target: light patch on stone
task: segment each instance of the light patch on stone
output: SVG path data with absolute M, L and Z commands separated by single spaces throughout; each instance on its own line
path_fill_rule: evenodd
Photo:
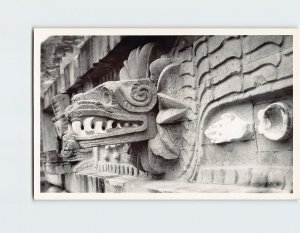
M 252 136 L 254 131 L 253 128 L 253 124 L 249 122 L 242 119 L 237 115 L 234 113 L 228 112 L 221 115 L 219 120 L 209 126 L 205 131 L 205 135 L 210 139 L 211 143 L 217 143 L 215 144 L 222 143 L 236 141 L 249 140 Z

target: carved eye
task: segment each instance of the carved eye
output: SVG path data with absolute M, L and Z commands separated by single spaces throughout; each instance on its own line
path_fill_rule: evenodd
M 112 98 L 113 100 L 111 92 L 107 89 L 105 88 L 103 88 L 101 94 L 102 100 L 104 104 L 111 104 L 112 102 Z

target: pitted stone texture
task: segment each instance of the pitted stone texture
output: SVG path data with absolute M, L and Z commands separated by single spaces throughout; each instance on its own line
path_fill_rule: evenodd
M 279 76 L 278 74 L 278 79 L 289 77 L 291 77 L 293 74 L 293 50 L 294 49 L 290 48 L 283 51 L 283 53 L 282 60 L 279 66 L 278 70 Z
M 251 36 L 252 35 L 245 37 L 243 40 L 243 51 L 244 53 L 248 53 L 251 52 L 265 44 L 269 43 L 279 45 L 281 45 L 283 41 L 283 36 L 277 35 L 255 35 Z
M 264 84 L 273 80 L 276 80 L 277 78 L 277 70 L 274 66 L 270 65 L 266 65 L 253 72 L 249 74 L 245 74 L 244 77 L 244 87 L 243 85 L 244 90 L 247 90 Z
M 237 75 L 234 75 L 229 79 L 217 85 L 214 90 L 214 99 L 218 99 L 227 95 L 234 93 L 241 92 L 243 87 L 242 80 L 241 76 Z
M 225 42 L 223 46 L 218 50 L 211 54 L 210 55 L 208 58 L 209 58 L 209 62 L 211 67 L 214 68 L 230 58 L 240 58 L 242 54 L 242 52 L 241 43 L 239 39 L 233 39 Z

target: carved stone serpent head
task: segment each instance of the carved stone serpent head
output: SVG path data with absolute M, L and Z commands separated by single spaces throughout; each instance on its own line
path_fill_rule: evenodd
M 152 174 L 165 174 L 167 168 L 172 170 L 172 166 L 176 166 L 180 153 L 181 142 L 180 137 L 180 122 L 192 119 L 188 106 L 177 100 L 174 96 L 173 79 L 177 76 L 181 64 L 169 58 L 159 58 L 155 60 L 154 54 L 155 45 L 150 43 L 143 46 L 132 51 L 129 56 L 120 72 L 120 81 L 109 81 L 98 86 L 85 93 L 75 95 L 72 99 L 72 104 L 66 108 L 65 113 L 68 123 L 68 129 L 63 138 L 63 144 L 62 155 L 69 156 L 71 150 L 82 148 L 89 148 L 103 145 L 126 144 L 130 144 L 135 155 L 139 161 L 135 166 L 141 166 L 141 169 Z

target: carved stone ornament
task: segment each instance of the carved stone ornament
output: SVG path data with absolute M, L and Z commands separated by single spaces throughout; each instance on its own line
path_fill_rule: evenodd
M 263 135 L 267 138 L 271 140 L 276 141 L 284 140 L 291 136 L 292 130 L 292 120 L 291 109 L 286 104 L 279 102 L 275 103 L 274 103 L 259 111 L 257 116 L 259 121 L 258 128 L 258 132 Z
M 221 115 L 219 120 L 209 126 L 205 131 L 205 135 L 210 139 L 211 143 L 224 143 L 228 142 L 237 141 L 250 140 L 254 133 L 253 126 L 253 124 L 240 118 L 239 116 L 234 113 L 229 112 Z
M 52 120 L 54 122 L 56 133 L 60 139 L 61 138 L 62 138 L 67 129 L 68 124 L 65 116 L 64 112 L 66 108 L 70 103 L 70 97 L 66 94 L 58 94 L 60 95 L 56 95 L 51 101 L 52 106 L 55 116 Z
M 130 155 L 131 163 L 142 171 L 157 175 L 166 173 L 166 169 L 172 170 L 171 167 L 178 162 L 182 145 L 180 126 L 181 122 L 193 119 L 193 115 L 187 105 L 177 99 L 173 90 L 169 88 L 172 79 L 179 75 L 179 71 L 181 64 L 169 58 L 160 58 L 155 60 L 154 53 L 155 48 L 154 44 L 150 43 L 132 51 L 129 56 L 120 72 L 120 81 L 109 81 L 98 86 L 85 93 L 78 94 L 73 97 L 71 105 L 67 107 L 65 114 L 68 119 L 68 129 L 63 141 L 63 155 L 68 156 L 68 151 L 80 148 L 88 148 L 109 145 L 124 144 L 128 144 L 130 148 Z M 112 156 L 118 158 L 116 154 Z

